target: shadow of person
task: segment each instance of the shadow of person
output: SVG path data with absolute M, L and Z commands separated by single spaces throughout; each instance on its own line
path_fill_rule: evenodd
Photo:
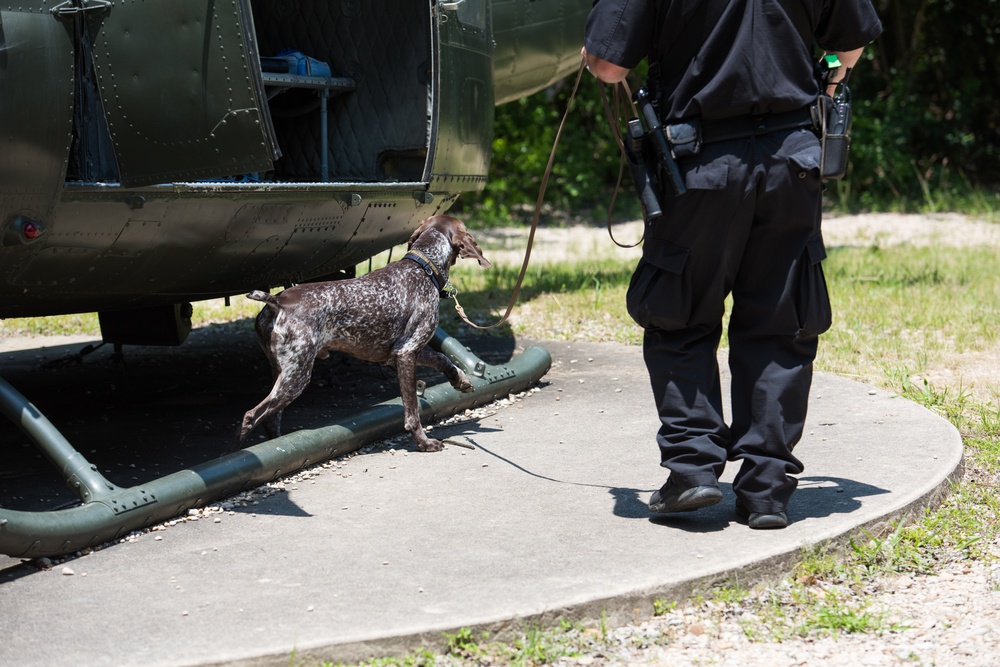
M 788 512 L 791 521 L 809 518 L 822 518 L 837 514 L 849 513 L 862 508 L 861 498 L 889 493 L 887 489 L 844 478 L 821 476 L 800 477 L 798 488 L 792 499 Z
M 734 511 L 735 497 L 731 484 L 720 482 L 719 487 L 723 494 L 722 500 L 717 504 L 692 511 L 657 515 L 650 514 L 647 503 L 643 503 L 643 515 L 653 524 L 674 528 L 693 533 L 708 533 L 723 530 L 736 520 Z
M 790 523 L 811 518 L 820 518 L 857 511 L 862 507 L 861 498 L 889 493 L 886 489 L 844 478 L 819 476 L 799 477 L 799 484 L 787 511 Z M 646 507 L 641 512 L 643 516 L 649 516 L 650 522 L 691 532 L 705 533 L 720 530 L 732 523 L 738 523 L 734 510 L 736 497 L 731 484 L 724 483 L 719 485 L 723 493 L 723 500 L 716 505 L 689 512 L 650 516 Z
M 619 487 L 609 487 L 608 492 L 614 499 L 613 514 L 621 518 L 636 519 L 647 518 L 649 514 L 647 503 L 640 498 L 640 494 L 648 494 L 652 491 L 631 488 Z

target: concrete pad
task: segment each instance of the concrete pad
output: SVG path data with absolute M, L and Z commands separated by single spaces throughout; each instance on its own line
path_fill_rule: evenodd
M 752 531 L 734 520 L 731 466 L 723 480 L 723 503 L 669 519 L 650 519 L 645 502 L 665 479 L 653 437 L 658 425 L 640 349 L 617 345 L 546 343 L 555 363 L 540 389 L 479 420 L 435 429 L 434 435 L 473 446 L 471 450 L 451 444 L 440 453 L 420 454 L 409 444 L 381 447 L 296 477 L 281 491 L 246 506 L 181 523 L 43 570 L 0 556 L 0 665 L 289 665 L 290 656 L 338 661 L 403 652 L 463 627 L 490 629 L 494 634 L 560 618 L 599 618 L 603 611 L 613 624 L 650 616 L 654 599 L 677 599 L 695 588 L 736 577 L 747 583 L 794 558 L 804 547 L 891 520 L 938 497 L 960 466 L 963 447 L 958 432 L 944 419 L 896 395 L 836 376 L 816 375 L 805 436 L 795 453 L 807 466 L 788 514 L 792 524 L 782 531 Z

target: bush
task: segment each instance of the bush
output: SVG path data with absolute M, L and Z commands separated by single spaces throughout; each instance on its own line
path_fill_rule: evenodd
M 575 79 L 574 75 L 545 90 L 526 98 L 497 107 L 492 159 L 489 181 L 483 193 L 463 195 L 456 210 L 476 210 L 477 224 L 530 223 L 540 185 L 560 122 L 566 109 Z M 585 73 L 563 131 L 544 198 L 545 212 L 559 211 L 561 220 L 567 213 L 571 218 L 589 221 L 605 219 L 619 174 L 620 152 L 605 114 L 600 95 L 600 83 Z M 630 177 L 626 171 L 615 207 L 615 219 L 634 219 L 640 216 L 639 207 L 633 195 Z

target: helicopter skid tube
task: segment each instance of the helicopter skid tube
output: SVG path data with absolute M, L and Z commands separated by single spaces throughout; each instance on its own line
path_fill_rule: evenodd
M 117 488 L 102 477 L 59 433 L 37 409 L 7 383 L 0 378 L 0 411 L 17 424 L 61 471 L 71 489 L 80 497 L 81 504 L 69 508 L 49 511 L 24 511 L 0 509 L 0 553 L 13 557 L 30 558 L 63 555 L 96 546 L 182 514 L 189 510 L 261 485 L 309 466 L 403 432 L 403 409 L 400 399 L 389 400 L 321 428 L 300 430 L 130 488 Z M 551 367 L 551 355 L 542 347 L 529 347 L 505 365 L 488 365 L 439 328 L 430 344 L 453 360 L 468 376 L 475 390 L 462 394 L 446 382 L 425 388 L 420 396 L 421 417 L 426 423 L 524 390 L 538 381 Z

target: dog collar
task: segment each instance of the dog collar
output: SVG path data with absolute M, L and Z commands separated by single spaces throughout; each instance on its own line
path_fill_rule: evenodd
M 425 254 L 416 249 L 412 249 L 404 255 L 403 259 L 408 259 L 418 264 L 423 270 L 435 283 L 439 291 L 439 295 L 441 299 L 450 298 L 454 296 L 457 292 L 448 279 L 443 277 L 441 272 L 436 266 Z

